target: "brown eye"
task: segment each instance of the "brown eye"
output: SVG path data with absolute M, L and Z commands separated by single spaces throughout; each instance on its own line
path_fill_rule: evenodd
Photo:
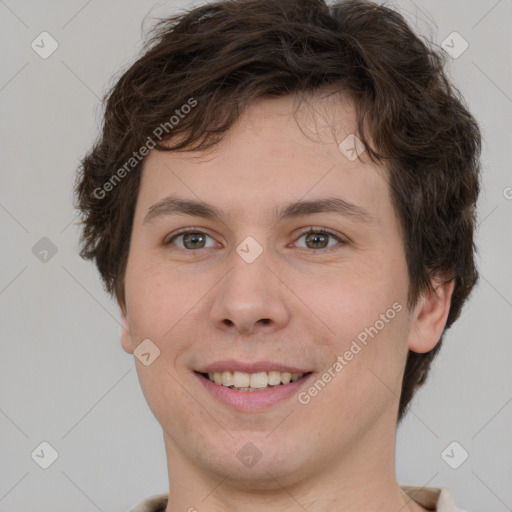
M 202 233 L 187 233 L 183 235 L 183 244 L 185 248 L 190 249 L 203 248 L 205 243 L 205 235 Z
M 328 251 L 332 249 L 336 249 L 339 246 L 344 244 L 344 241 L 336 235 L 322 229 L 310 229 L 310 230 L 302 234 L 298 240 L 304 238 L 305 246 L 301 246 L 302 248 L 314 250 L 321 250 Z
M 166 242 L 165 241 L 165 245 L 176 245 L 178 248 L 186 250 L 204 249 L 206 248 L 213 247 L 214 243 L 206 246 L 208 239 L 214 240 L 210 236 L 203 232 L 195 230 L 186 230 L 188 231 L 183 231 L 175 235 Z
M 328 240 L 330 236 L 329 234 L 321 233 L 308 233 L 305 239 L 307 245 L 312 244 L 310 248 L 317 249 L 321 249 L 326 248 L 328 244 Z

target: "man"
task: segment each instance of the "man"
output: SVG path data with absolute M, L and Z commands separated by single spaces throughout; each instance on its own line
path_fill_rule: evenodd
M 152 412 L 162 426 L 169 472 L 169 492 L 141 502 L 133 511 L 324 511 L 457 511 L 447 488 L 400 487 L 395 478 L 395 431 L 417 389 L 426 379 L 430 363 L 439 350 L 444 332 L 457 318 L 477 278 L 473 255 L 473 234 L 479 183 L 479 128 L 444 75 L 441 57 L 417 38 L 397 12 L 369 2 L 348 1 L 326 6 L 323 1 L 247 0 L 212 3 L 160 22 L 142 57 L 118 80 L 108 98 L 102 136 L 83 162 L 75 192 L 84 220 L 82 255 L 95 260 L 108 291 L 115 294 L 121 309 L 123 349 L 134 355 L 141 386 Z

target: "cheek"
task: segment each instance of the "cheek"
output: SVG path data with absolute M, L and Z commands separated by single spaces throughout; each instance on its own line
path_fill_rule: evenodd
M 319 282 L 319 287 L 304 287 L 300 293 L 306 293 L 308 305 L 329 329 L 328 335 L 318 341 L 331 357 L 325 368 L 337 376 L 332 379 L 333 385 L 328 385 L 332 392 L 331 400 L 333 406 L 342 402 L 353 405 L 355 410 L 362 409 L 363 405 L 394 399 L 393 393 L 399 393 L 407 349 L 407 335 L 409 324 L 406 301 L 408 280 L 405 265 L 401 266 L 397 256 L 396 264 L 389 264 L 385 261 L 341 272 Z M 334 366 L 339 357 L 343 358 L 339 365 Z
M 165 424 L 177 427 L 176 416 L 169 404 L 177 404 L 186 403 L 189 397 L 175 379 L 181 380 L 184 375 L 178 375 L 176 369 L 176 359 L 190 341 L 188 320 L 198 299 L 199 290 L 187 285 L 189 278 L 180 278 L 176 269 L 166 268 L 160 264 L 139 264 L 133 259 L 127 269 L 126 278 L 126 303 L 132 343 L 134 347 L 146 339 L 151 340 L 158 348 L 160 355 L 147 367 L 136 359 L 136 368 L 143 393 L 150 408 L 157 419 Z
M 328 328 L 330 332 L 329 341 L 338 340 L 339 348 L 343 348 L 346 342 L 353 339 L 376 323 L 378 331 L 388 331 L 391 324 L 397 324 L 396 318 L 404 315 L 407 292 L 407 281 L 405 273 L 398 264 L 385 266 L 385 262 L 377 262 L 373 264 L 361 264 L 348 266 L 335 270 L 326 276 L 309 281 L 302 280 L 300 287 L 294 288 L 299 296 L 303 298 L 307 305 Z M 399 315 L 398 309 L 402 309 Z M 380 315 L 384 315 L 383 321 Z
M 179 322 L 191 309 L 197 301 L 197 292 L 190 284 L 190 279 L 180 278 L 178 271 L 174 269 L 166 269 L 159 265 L 139 265 L 135 263 L 127 268 L 126 285 L 126 303 L 132 334 L 138 339 L 148 338 L 157 342 L 171 336 Z
M 341 442 L 350 440 L 351 433 L 356 432 L 360 435 L 361 429 L 372 425 L 383 417 L 389 415 L 398 405 L 407 347 L 403 341 L 405 311 L 403 310 L 382 327 L 375 319 L 370 320 L 357 318 L 358 325 L 352 324 L 349 329 L 351 333 L 345 337 L 341 332 L 343 326 L 339 324 L 339 335 L 330 347 L 332 353 L 331 362 L 319 376 L 319 380 L 329 380 L 325 386 L 313 383 L 311 388 L 305 390 L 311 396 L 312 407 L 323 412 L 310 419 L 317 425 L 318 430 L 326 429 L 327 424 L 335 433 L 334 438 L 339 438 Z M 351 336 L 356 330 L 359 335 Z

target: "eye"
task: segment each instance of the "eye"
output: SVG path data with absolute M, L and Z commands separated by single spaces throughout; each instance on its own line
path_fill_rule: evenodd
M 305 232 L 300 235 L 297 241 L 304 238 L 306 246 L 305 249 L 328 251 L 335 249 L 339 246 L 343 246 L 346 242 L 337 235 L 324 228 L 311 227 Z M 329 245 L 329 239 L 334 239 L 339 243 L 336 243 Z
M 175 244 L 178 248 L 186 250 L 203 249 L 213 247 L 215 244 L 212 237 L 204 232 L 194 228 L 188 228 L 174 234 L 172 237 L 165 240 L 164 245 L 172 245 L 176 240 L 180 242 Z M 205 245 L 208 238 L 214 242 L 210 245 Z

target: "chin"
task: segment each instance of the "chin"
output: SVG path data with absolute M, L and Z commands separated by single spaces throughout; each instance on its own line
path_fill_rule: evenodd
M 293 440 L 288 436 L 285 443 L 283 438 L 276 435 L 275 439 L 270 439 L 267 433 L 246 434 L 242 436 L 234 436 L 230 443 L 208 447 L 204 446 L 199 450 L 195 449 L 194 457 L 196 465 L 211 475 L 215 475 L 216 479 L 223 479 L 224 483 L 241 490 L 282 490 L 282 486 L 295 484 L 312 472 L 316 472 L 312 454 L 315 448 L 304 440 Z

